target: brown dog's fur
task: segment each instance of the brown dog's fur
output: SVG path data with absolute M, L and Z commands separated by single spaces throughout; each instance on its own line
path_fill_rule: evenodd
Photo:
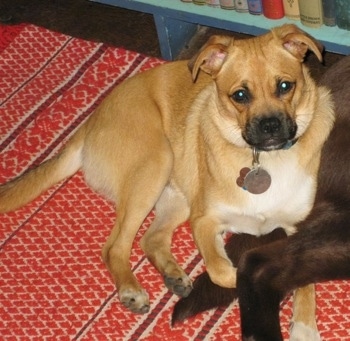
M 151 209 L 155 206 L 156 218 L 142 240 L 141 245 L 147 256 L 164 277 L 166 285 L 177 294 L 187 296 L 192 284 L 169 251 L 173 230 L 185 220 L 190 219 L 194 238 L 212 281 L 226 287 L 235 287 L 236 271 L 225 252 L 221 235 L 224 230 L 251 233 L 257 235 L 267 233 L 279 225 L 292 234 L 295 224 L 306 217 L 313 205 L 321 149 L 333 124 L 332 104 L 327 89 L 316 86 L 302 62 L 308 48 L 321 58 L 319 46 L 315 40 L 293 25 L 285 25 L 259 37 L 245 40 L 234 40 L 228 37 L 213 37 L 190 62 L 191 74 L 185 61 L 169 63 L 138 75 L 126 81 L 111 93 L 56 157 L 0 188 L 0 212 L 18 209 L 55 183 L 73 174 L 82 167 L 87 182 L 95 189 L 115 200 L 118 213 L 116 222 L 102 252 L 104 260 L 118 289 L 121 302 L 135 312 L 146 312 L 149 308 L 148 297 L 130 270 L 129 259 L 133 239 L 140 225 Z M 241 169 L 252 165 L 252 147 L 260 150 L 260 165 L 270 173 L 272 180 L 271 187 L 263 194 L 251 194 L 235 184 Z

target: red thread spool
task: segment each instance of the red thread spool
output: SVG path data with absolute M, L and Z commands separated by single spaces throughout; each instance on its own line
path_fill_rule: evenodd
M 284 17 L 284 13 L 283 0 L 262 0 L 262 7 L 264 16 L 270 19 L 280 19 Z

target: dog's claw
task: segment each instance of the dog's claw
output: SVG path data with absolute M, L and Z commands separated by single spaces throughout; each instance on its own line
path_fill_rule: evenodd
M 164 280 L 165 284 L 169 290 L 170 290 L 175 294 L 181 297 L 187 297 L 190 293 L 192 290 L 192 284 L 188 277 L 179 277 L 175 278 L 168 276 L 164 275 Z
M 143 314 L 148 313 L 150 309 L 150 305 L 144 305 L 140 307 L 135 306 L 132 302 L 130 305 L 130 302 L 122 302 L 122 304 L 132 312 L 138 314 Z
M 138 291 L 127 290 L 119 293 L 121 303 L 132 312 L 134 313 L 143 314 L 148 313 L 150 309 L 149 299 L 148 295 L 144 290 Z

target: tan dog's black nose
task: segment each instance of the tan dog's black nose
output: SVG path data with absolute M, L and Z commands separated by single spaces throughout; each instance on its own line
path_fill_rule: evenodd
M 268 117 L 270 118 L 265 118 L 260 121 L 259 124 L 261 132 L 265 134 L 270 134 L 272 135 L 279 132 L 281 128 L 281 122 L 279 118 L 275 117 Z

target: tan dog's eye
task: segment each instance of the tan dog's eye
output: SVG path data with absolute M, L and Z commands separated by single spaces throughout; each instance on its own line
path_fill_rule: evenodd
M 240 104 L 247 104 L 250 100 L 250 96 L 249 92 L 245 89 L 240 89 L 233 93 L 231 97 L 234 101 Z
M 283 95 L 289 92 L 293 89 L 294 85 L 294 83 L 287 81 L 280 81 L 277 86 L 277 91 L 278 95 Z

